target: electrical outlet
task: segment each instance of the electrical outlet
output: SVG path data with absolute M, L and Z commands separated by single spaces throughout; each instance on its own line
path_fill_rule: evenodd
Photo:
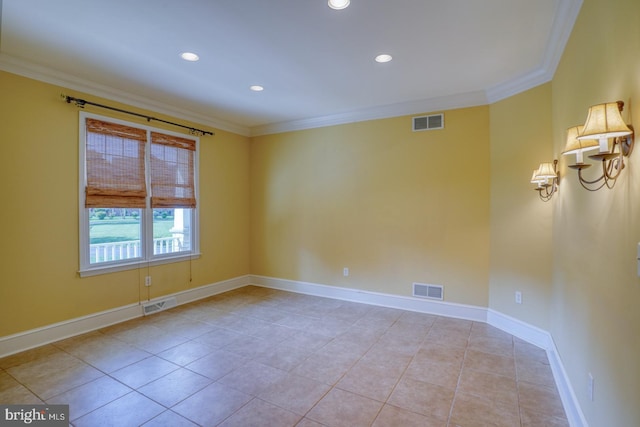
M 522 304 L 522 293 L 520 291 L 516 291 L 515 294 L 515 302 L 518 304 Z
M 145 279 L 145 286 L 149 287 L 150 285 L 151 287 L 151 276 L 146 276 Z
M 344 269 L 343 267 L 343 275 L 344 277 L 348 277 L 349 275 L 349 268 L 345 267 Z
M 594 401 L 594 379 L 591 373 L 588 373 L 588 378 L 587 391 L 590 401 Z

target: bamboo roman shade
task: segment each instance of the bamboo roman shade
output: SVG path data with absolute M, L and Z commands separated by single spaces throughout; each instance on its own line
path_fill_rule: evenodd
M 147 138 L 147 130 L 87 118 L 86 123 L 86 171 L 87 179 L 85 204 L 86 208 L 107 207 L 146 208 L 145 158 L 145 145 Z
M 151 204 L 152 208 L 196 208 L 196 202 L 194 180 L 194 155 L 197 143 L 193 140 L 154 132 L 151 132 Z
M 90 208 L 146 208 L 147 190 L 145 176 L 150 180 L 151 200 L 151 208 L 195 208 L 196 204 L 194 180 L 196 141 L 194 140 L 151 131 L 150 153 L 145 153 L 148 136 L 147 130 L 103 121 L 90 118 L 86 118 L 86 172 L 87 178 L 85 207 Z M 149 171 L 145 171 L 145 154 L 149 155 Z

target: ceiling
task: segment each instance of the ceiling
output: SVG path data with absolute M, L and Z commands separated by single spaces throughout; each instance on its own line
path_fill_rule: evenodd
M 331 10 L 323 0 L 0 0 L 0 69 L 60 85 L 76 90 L 248 135 L 252 135 L 469 106 L 487 104 L 551 80 L 583 0 L 353 0 L 345 10 Z M 198 62 L 186 62 L 178 55 L 185 50 L 199 54 Z M 394 56 L 390 63 L 376 63 L 373 58 L 382 52 Z M 265 90 L 253 93 L 248 87 L 261 84 Z

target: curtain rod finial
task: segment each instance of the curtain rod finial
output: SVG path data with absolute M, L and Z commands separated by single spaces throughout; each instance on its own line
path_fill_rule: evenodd
M 65 100 L 68 103 L 75 102 L 75 105 L 79 107 L 83 108 L 86 102 L 85 100 L 80 99 L 61 93 L 61 98 Z

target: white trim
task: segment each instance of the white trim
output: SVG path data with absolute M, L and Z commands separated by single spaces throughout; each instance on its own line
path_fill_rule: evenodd
M 168 254 L 154 255 L 153 250 L 153 210 L 150 206 L 151 184 L 150 176 L 151 172 L 150 161 L 152 144 L 151 139 L 152 132 L 156 132 L 192 140 L 196 147 L 193 157 L 194 165 L 194 179 L 195 197 L 199 205 L 199 158 L 200 138 L 196 136 L 189 136 L 173 131 L 157 128 L 153 126 L 135 123 L 98 114 L 83 111 L 79 111 L 79 186 L 78 190 L 80 267 L 79 272 L 80 277 L 84 277 L 138 268 L 142 266 L 159 265 L 199 258 L 199 206 L 190 209 L 189 232 L 190 250 Z M 87 178 L 86 163 L 86 146 L 87 136 L 86 123 L 87 119 L 95 119 L 103 121 L 132 127 L 146 131 L 147 139 L 144 150 L 145 160 L 145 180 L 147 188 L 146 208 L 141 208 L 140 223 L 140 257 L 127 259 L 90 264 L 90 226 L 89 211 L 85 206 L 85 190 Z
M 552 80 L 582 5 L 583 0 L 566 0 L 557 2 L 557 7 L 555 12 L 549 39 L 541 66 L 537 69 L 531 72 L 486 89 L 486 95 L 489 103 L 493 103 L 510 97 Z
M 489 308 L 487 311 L 487 322 L 488 324 L 506 332 L 532 344 L 547 350 L 552 342 L 551 335 L 546 331 L 517 319 L 501 313 Z
M 557 4 L 549 37 L 541 64 L 538 68 L 524 75 L 516 76 L 510 80 L 494 86 L 473 92 L 438 97 L 411 102 L 386 105 L 326 116 L 255 126 L 250 129 L 250 135 L 255 136 L 344 124 L 362 121 L 416 114 L 426 112 L 469 107 L 491 104 L 533 88 L 552 80 L 584 0 L 559 0 Z
M 128 263 L 123 263 L 104 265 L 99 266 L 94 268 L 90 268 L 79 270 L 78 273 L 80 277 L 87 277 L 104 274 L 141 268 L 142 267 L 154 266 L 178 262 L 190 261 L 198 259 L 201 257 L 201 253 L 189 254 L 175 255 L 161 258 L 159 257 L 151 261 L 139 259 Z
M 330 115 L 248 127 L 215 118 L 192 111 L 176 108 L 154 100 L 130 94 L 120 90 L 86 80 L 0 52 L 0 69 L 30 78 L 145 109 L 199 123 L 245 136 L 256 136 L 345 124 L 429 112 L 491 104 L 535 87 L 552 79 L 576 20 L 583 0 L 559 0 L 557 4 L 546 50 L 539 67 L 531 72 L 494 86 L 466 93 L 435 97 L 416 101 L 386 105 L 338 113 Z
M 257 136 L 322 127 L 429 112 L 484 105 L 489 102 L 484 90 L 462 94 L 438 97 L 412 102 L 394 104 L 312 118 L 255 126 L 251 128 L 182 109 L 178 109 L 153 100 L 137 96 L 64 73 L 0 52 L 0 70 L 58 86 L 96 96 L 147 110 L 198 123 L 244 136 Z
M 387 105 L 324 116 L 251 127 L 251 136 L 258 136 L 293 131 L 339 125 L 364 121 L 419 114 L 427 112 L 448 110 L 486 105 L 488 100 L 484 90 L 466 93 L 430 98 L 424 100 Z
M 122 103 L 150 111 L 209 126 L 244 136 L 250 136 L 249 128 L 207 115 L 168 105 L 151 99 L 133 95 L 127 92 L 86 80 L 46 67 L 0 52 L 0 70 L 76 91 Z
M 417 298 L 380 293 L 256 275 L 245 275 L 149 300 L 150 303 L 175 296 L 178 306 L 248 285 L 253 285 L 299 293 L 432 314 L 487 323 L 530 343 L 546 350 L 553 374 L 569 423 L 571 427 L 589 427 L 581 409 L 551 335 L 546 331 L 488 308 L 437 301 L 429 301 Z M 0 357 L 6 356 L 46 344 L 142 316 L 142 305 L 137 303 L 85 316 L 0 338 Z
M 250 275 L 251 284 L 264 287 L 305 294 L 395 308 L 483 322 L 502 330 L 542 349 L 546 350 L 553 374 L 569 423 L 570 427 L 589 427 L 583 414 L 550 333 L 546 331 L 522 321 L 488 308 L 437 301 L 428 301 L 421 299 L 325 285 L 256 275 Z
M 176 297 L 178 305 L 186 304 L 191 302 L 210 297 L 211 296 L 246 286 L 251 284 L 249 275 L 241 276 L 221 281 L 211 284 L 163 296 L 150 300 L 150 302 L 165 299 L 169 297 Z
M 547 331 L 541 329 L 517 319 L 491 309 L 487 309 L 487 323 L 538 347 L 545 349 L 548 357 L 558 391 L 571 427 L 589 427 L 581 409 L 563 365 L 551 334 Z
M 141 303 L 136 303 L 72 319 L 0 338 L 0 358 L 77 335 L 92 331 L 143 316 Z M 153 299 L 150 302 L 175 296 L 179 305 L 187 303 L 241 287 L 249 285 L 249 276 L 241 276 L 233 279 L 226 280 Z
M 455 318 L 477 321 L 486 323 L 486 308 L 440 301 L 426 300 L 414 297 L 394 295 L 341 287 L 262 276 L 251 275 L 251 284 L 264 287 L 317 296 L 387 307 L 432 314 Z
M 507 82 L 487 89 L 488 104 L 492 104 L 504 99 L 506 99 L 523 92 L 548 82 L 552 80 L 553 74 L 550 75 L 549 71 L 541 68 L 522 76 L 518 77 Z
M 0 357 L 6 356 L 43 345 L 104 327 L 136 318 L 141 316 L 141 310 L 139 304 L 136 303 L 72 319 L 0 338 Z
M 554 342 L 550 334 L 550 340 L 549 347 L 546 348 L 547 354 L 559 394 L 570 426 L 573 427 L 589 427 L 588 423 L 581 408 L 563 364 Z

